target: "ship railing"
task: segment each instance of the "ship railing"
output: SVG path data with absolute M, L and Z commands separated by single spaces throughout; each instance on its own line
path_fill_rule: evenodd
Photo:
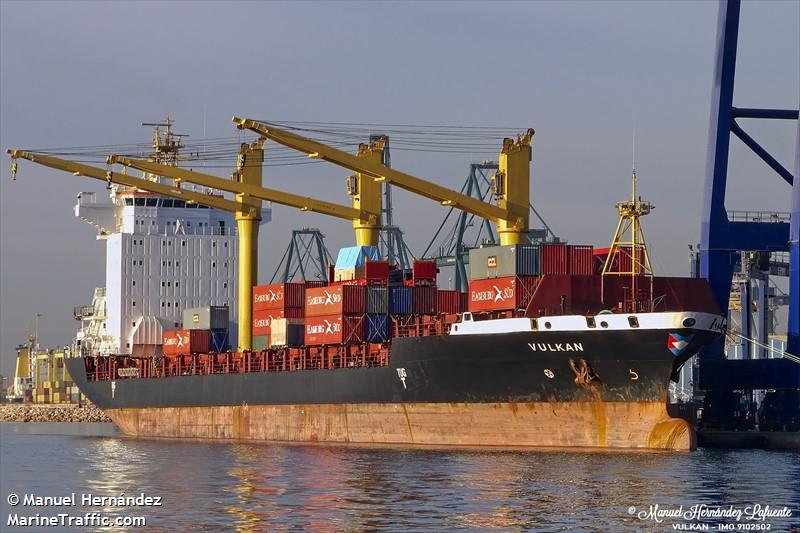
M 791 214 L 790 212 L 767 211 L 740 211 L 732 210 L 727 212 L 728 218 L 731 221 L 740 221 L 766 223 L 790 222 Z
M 389 362 L 389 349 L 387 343 L 272 349 L 255 352 L 232 352 L 213 354 L 200 354 L 166 357 L 105 356 L 85 359 L 88 381 L 104 381 L 139 378 L 152 378 L 262 372 L 287 372 L 305 370 L 325 370 L 387 366 Z

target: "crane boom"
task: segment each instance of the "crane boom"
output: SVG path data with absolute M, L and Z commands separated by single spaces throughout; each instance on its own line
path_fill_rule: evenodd
M 108 164 L 117 164 L 138 169 L 150 173 L 200 185 L 239 194 L 245 194 L 259 199 L 297 208 L 303 211 L 311 211 L 342 219 L 371 221 L 373 224 L 379 215 L 350 207 L 312 198 L 240 182 L 229 180 L 183 168 L 111 154 L 107 159 Z
M 529 130 L 516 141 L 505 139 L 501 153 L 501 168 L 498 174 L 502 190 L 496 190 L 499 205 L 493 205 L 411 175 L 383 165 L 380 161 L 355 156 L 322 143 L 251 119 L 245 119 L 233 116 L 233 122 L 241 129 L 248 129 L 276 142 L 359 173 L 367 175 L 378 181 L 384 180 L 414 193 L 496 222 L 504 244 L 524 242 L 528 231 L 529 176 L 530 148 L 533 130 Z
M 162 184 L 145 179 L 133 177 L 75 162 L 35 153 L 19 150 L 7 150 L 12 159 L 22 158 L 45 166 L 104 181 L 117 183 L 135 188 L 206 205 L 215 208 L 234 213 L 237 222 L 239 255 L 238 262 L 238 293 L 237 297 L 238 315 L 238 348 L 241 352 L 252 348 L 252 286 L 256 284 L 258 224 L 261 219 L 260 204 L 262 200 L 254 200 L 243 194 L 237 195 L 237 200 L 233 201 Z M 259 160 L 257 165 L 242 169 L 242 180 L 250 184 L 261 183 L 261 165 Z M 242 146 L 242 152 L 248 154 L 253 154 L 257 160 L 259 151 L 248 146 Z
M 109 171 L 88 165 L 37 153 L 15 149 L 6 151 L 14 159 L 20 158 L 55 169 L 69 172 L 77 176 L 84 176 L 107 182 L 114 183 L 200 204 L 216 209 L 231 212 L 254 210 L 254 207 L 231 200 L 162 184 L 145 179 Z

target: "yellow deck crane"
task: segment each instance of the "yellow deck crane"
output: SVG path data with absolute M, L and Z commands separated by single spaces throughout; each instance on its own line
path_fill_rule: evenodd
M 241 129 L 248 129 L 262 136 L 296 150 L 307 153 L 309 157 L 322 159 L 351 170 L 357 173 L 355 177 L 364 191 L 371 187 L 379 188 L 379 181 L 385 181 L 448 206 L 452 206 L 496 223 L 502 245 L 526 243 L 529 230 L 529 207 L 531 143 L 534 132 L 531 128 L 514 140 L 506 137 L 499 155 L 499 170 L 493 178 L 493 192 L 498 205 L 490 204 L 466 195 L 383 165 L 379 157 L 364 157 L 361 153 L 379 154 L 382 147 L 382 141 L 378 141 L 367 147 L 362 146 L 356 156 L 316 141 L 255 120 L 233 117 L 233 122 Z
M 20 158 L 77 175 L 114 183 L 196 203 L 234 213 L 237 221 L 239 253 L 238 288 L 239 350 L 250 350 L 252 346 L 252 287 L 256 283 L 257 263 L 257 240 L 261 206 L 263 200 L 353 221 L 358 221 L 380 227 L 380 211 L 374 213 L 298 195 L 261 187 L 263 152 L 263 137 L 252 144 L 242 144 L 237 162 L 237 170 L 233 175 L 234 180 L 228 180 L 172 166 L 147 161 L 131 160 L 117 156 L 111 156 L 108 162 L 134 164 L 152 175 L 168 177 L 174 180 L 174 186 L 165 185 L 149 179 L 136 177 L 46 155 L 20 150 L 8 150 L 16 166 L 16 159 Z M 182 181 L 235 193 L 236 201 L 188 190 L 179 186 Z

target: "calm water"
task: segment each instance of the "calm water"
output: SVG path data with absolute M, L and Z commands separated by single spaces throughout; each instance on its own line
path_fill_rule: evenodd
M 94 511 L 110 516 L 145 516 L 148 526 L 128 531 L 256 531 L 281 530 L 352 531 L 383 529 L 407 531 L 487 530 L 580 531 L 673 531 L 673 524 L 698 525 L 698 521 L 669 518 L 660 523 L 635 515 L 657 503 L 661 509 L 704 504 L 742 509 L 755 504 L 793 508 L 793 516 L 755 521 L 742 518 L 737 524 L 773 531 L 800 531 L 800 453 L 752 451 L 700 451 L 696 453 L 589 453 L 570 451 L 494 451 L 414 449 L 140 440 L 120 436 L 111 424 L 0 424 L 2 507 L 2 531 L 53 531 L 59 528 L 8 528 L 8 513 L 53 515 L 62 512 L 79 515 Z M 56 496 L 72 493 L 102 496 L 135 495 L 162 496 L 162 507 L 80 507 L 58 508 L 10 507 L 6 500 L 11 493 Z M 706 519 L 711 531 L 719 531 L 714 519 Z M 722 519 L 723 523 L 737 525 L 735 519 Z

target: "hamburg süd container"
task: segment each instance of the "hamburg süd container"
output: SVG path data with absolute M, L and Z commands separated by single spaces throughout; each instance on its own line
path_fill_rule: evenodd
M 388 340 L 390 336 L 389 320 L 389 316 L 385 314 L 367 314 L 365 317 L 365 341 L 375 343 L 384 342 Z
M 436 314 L 437 296 L 437 291 L 435 286 L 412 286 L 412 314 L 427 315 Z
M 533 294 L 537 277 L 509 277 L 480 280 L 474 280 L 469 283 L 469 311 L 473 312 L 494 311 L 506 311 L 526 308 Z
M 564 275 L 568 274 L 568 250 L 566 244 L 543 244 L 541 247 L 541 275 Z
M 278 309 L 253 311 L 253 335 L 267 335 L 271 333 L 271 324 L 274 319 L 283 318 L 293 318 L 298 319 L 303 318 L 303 308 L 288 308 L 286 309 Z
M 182 311 L 182 321 L 183 329 L 192 330 L 227 329 L 229 326 L 229 308 L 226 306 L 202 306 L 204 307 L 187 308 Z
M 455 290 L 437 290 L 437 300 L 436 311 L 440 314 L 455 314 L 461 312 L 462 292 Z
M 366 291 L 366 304 L 365 309 L 367 314 L 387 314 L 389 311 L 389 292 L 388 287 L 382 286 L 367 286 Z
M 489 246 L 469 250 L 470 280 L 475 280 L 515 276 L 534 276 L 540 274 L 540 246 L 531 244 L 515 244 L 517 245 Z
M 404 286 L 391 286 L 389 289 L 389 313 L 393 315 L 408 315 L 412 314 L 412 287 Z
M 357 316 L 337 315 L 309 316 L 305 318 L 305 344 L 310 346 L 319 345 L 358 343 L 364 341 L 364 315 Z
M 272 319 L 270 336 L 271 346 L 280 346 L 297 347 L 303 345 L 305 327 L 303 319 L 279 318 Z
M 359 285 L 336 285 L 324 287 L 306 289 L 306 296 L 305 313 L 306 317 L 313 316 L 320 316 L 340 314 L 364 314 L 366 303 L 366 287 Z
M 181 330 L 164 330 L 162 342 L 164 355 L 172 356 L 175 355 L 188 355 L 196 353 L 208 353 L 210 346 L 210 337 L 211 335 L 209 330 L 192 330 L 185 329 Z
M 253 287 L 253 310 L 277 309 L 286 308 L 302 308 L 304 305 L 305 291 L 308 284 L 302 283 L 278 283 L 280 284 L 261 285 Z

